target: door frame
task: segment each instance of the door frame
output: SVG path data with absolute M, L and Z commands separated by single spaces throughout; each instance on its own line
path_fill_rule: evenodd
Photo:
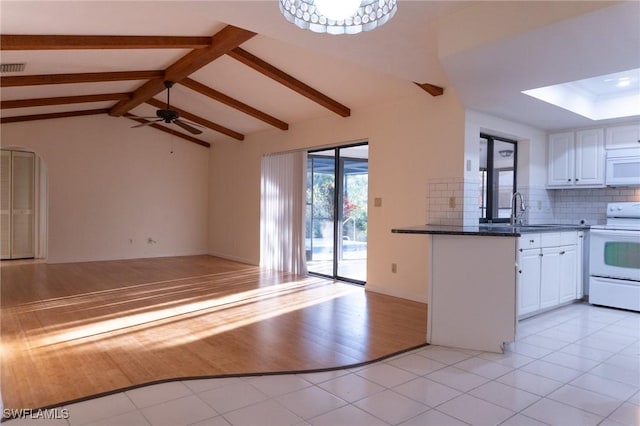
M 308 271 L 309 274 L 361 285 L 365 285 L 366 281 L 359 280 L 339 275 L 338 270 L 338 265 L 342 252 L 342 244 L 340 244 L 342 236 L 342 231 L 343 211 L 342 207 L 344 200 L 343 188 L 344 168 L 344 164 L 345 160 L 357 160 L 369 163 L 368 154 L 366 159 L 351 157 L 344 157 L 339 154 L 340 150 L 360 146 L 369 146 L 368 140 L 353 143 L 342 145 L 319 148 L 307 151 L 308 158 L 313 157 L 313 153 L 320 152 L 334 151 L 333 159 L 334 161 L 334 182 L 335 188 L 333 196 L 333 246 L 332 275 L 325 274 L 318 272 Z M 368 197 L 368 187 L 367 189 L 367 199 Z

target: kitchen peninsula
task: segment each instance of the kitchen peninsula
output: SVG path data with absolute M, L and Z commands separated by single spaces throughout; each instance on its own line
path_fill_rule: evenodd
M 392 229 L 392 233 L 428 235 L 430 244 L 427 342 L 431 344 L 494 352 L 503 352 L 504 343 L 515 341 L 518 318 L 582 298 L 581 254 L 584 226 L 566 225 L 546 225 L 512 226 L 508 224 L 488 224 L 469 227 L 434 225 Z M 559 272 L 557 279 L 550 279 Z

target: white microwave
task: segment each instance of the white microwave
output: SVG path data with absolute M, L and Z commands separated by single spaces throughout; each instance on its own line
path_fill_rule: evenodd
M 625 148 L 623 149 L 615 149 L 607 150 L 606 167 L 606 186 L 640 186 L 640 148 Z

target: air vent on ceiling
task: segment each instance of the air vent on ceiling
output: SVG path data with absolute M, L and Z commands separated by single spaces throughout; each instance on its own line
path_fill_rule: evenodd
M 24 63 L 1 63 L 0 66 L 0 73 L 19 72 L 23 72 L 25 69 L 26 64 Z

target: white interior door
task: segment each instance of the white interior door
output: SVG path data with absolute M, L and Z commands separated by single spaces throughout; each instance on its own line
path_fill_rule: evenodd
M 34 258 L 35 254 L 35 155 L 29 152 L 11 151 L 2 151 L 2 182 L 1 186 L 2 190 L 1 204 L 2 212 L 2 259 L 8 259 Z

